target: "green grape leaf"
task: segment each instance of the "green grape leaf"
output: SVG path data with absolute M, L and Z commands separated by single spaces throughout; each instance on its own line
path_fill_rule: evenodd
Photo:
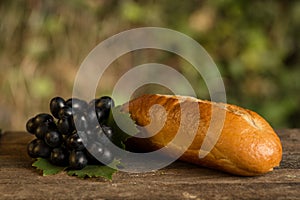
M 38 170 L 42 170 L 43 172 L 43 176 L 52 175 L 59 173 L 63 171 L 64 171 L 65 167 L 57 166 L 56 166 L 52 164 L 47 160 L 42 158 L 37 158 L 37 160 L 31 165 L 37 168 Z
M 112 176 L 117 170 L 104 165 L 89 165 L 84 168 L 80 170 L 71 170 L 67 171 L 67 174 L 71 176 L 77 176 L 80 178 L 84 178 L 89 177 L 87 178 L 97 177 L 101 177 L 110 180 L 112 180 Z M 120 163 L 120 161 L 116 160 L 115 159 L 111 165 L 111 166 L 116 168 Z
M 113 129 L 115 136 L 113 139 L 114 144 L 115 144 L 121 148 L 125 150 L 125 146 L 124 142 L 129 138 L 135 135 L 139 132 L 135 123 L 130 117 L 130 114 L 121 111 L 121 106 L 117 106 L 117 107 L 112 108 L 110 114 L 106 123 L 109 126 Z M 130 133 L 130 135 L 128 134 L 126 133 Z
M 84 168 L 80 170 L 71 170 L 66 167 L 64 167 L 56 166 L 50 163 L 47 159 L 41 158 L 37 158 L 37 159 L 32 165 L 43 172 L 43 176 L 52 175 L 53 175 L 57 174 L 61 172 L 65 172 L 69 175 L 72 176 L 77 176 L 80 178 L 84 178 L 89 177 L 87 178 L 96 177 L 101 177 L 106 179 L 111 180 L 114 173 L 118 171 L 117 170 L 116 168 L 120 165 L 120 161 L 119 161 L 115 159 L 110 165 L 115 168 L 112 168 L 104 165 L 89 165 Z

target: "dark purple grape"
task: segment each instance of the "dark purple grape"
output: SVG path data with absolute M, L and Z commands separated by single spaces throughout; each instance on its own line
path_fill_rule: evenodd
M 35 139 L 33 140 L 29 143 L 28 142 L 27 148 L 27 152 L 29 156 L 33 158 L 37 158 L 39 156 L 34 153 L 34 149 L 37 144 L 38 143 L 42 141 L 43 140 Z
M 88 161 L 86 155 L 81 151 L 72 151 L 69 156 L 69 162 L 70 168 L 77 170 L 83 169 L 87 165 Z
M 93 144 L 89 145 L 86 149 L 86 153 L 89 163 L 95 164 L 99 164 L 98 158 L 100 158 L 104 152 L 104 145 L 98 142 L 94 142 Z
M 62 108 L 61 108 L 58 114 L 59 115 L 59 119 L 68 118 L 74 117 L 73 116 L 74 113 L 71 107 L 67 106 L 66 106 Z
M 53 116 L 58 119 L 59 117 L 59 115 L 58 114 L 61 108 L 65 107 L 66 104 L 64 99 L 60 97 L 53 97 L 55 98 L 51 99 L 50 104 L 50 110 Z
M 93 129 L 92 134 L 93 138 L 96 138 L 93 140 L 99 141 L 99 139 L 100 139 L 103 134 L 104 136 L 104 133 L 102 128 L 99 124 L 98 126 L 95 126 L 97 127 Z
M 47 125 L 43 125 L 43 124 L 39 126 L 38 126 L 35 131 L 35 135 L 38 139 L 42 139 L 43 140 L 45 136 L 46 133 L 49 132 L 50 129 L 49 128 Z
M 107 96 L 100 97 L 102 98 L 92 100 L 89 104 L 89 113 L 91 110 L 95 110 L 93 111 L 96 112 L 96 113 L 99 123 L 101 123 L 109 116 L 110 110 L 113 106 L 114 108 L 114 102 L 112 98 Z
M 65 143 L 67 139 L 69 136 L 69 135 L 62 134 L 63 142 L 62 146 L 65 146 Z
M 53 148 L 57 147 L 61 145 L 63 141 L 62 135 L 58 132 L 53 130 L 52 131 L 48 131 L 45 135 L 44 139 L 47 145 Z
M 71 98 L 66 101 L 66 105 L 72 108 L 74 112 L 83 112 L 87 109 L 88 105 L 86 101 L 78 99 L 79 98 Z
M 36 127 L 34 122 L 35 120 L 35 118 L 32 118 L 28 120 L 26 124 L 26 129 L 29 133 L 34 134 L 35 132 Z
M 97 135 L 97 139 L 96 140 L 105 145 L 109 144 L 110 142 L 110 138 L 107 136 L 106 135 L 103 130 L 102 127 L 99 127 L 95 130 L 98 131 L 94 133 Z
M 47 126 L 52 123 L 54 122 L 54 121 L 53 117 L 49 114 L 45 113 L 41 113 L 41 114 L 36 115 L 34 119 L 34 123 L 36 127 L 37 127 L 41 125 L 47 125 Z
M 72 121 L 72 119 L 64 118 L 60 119 L 59 119 L 57 123 L 57 128 L 60 133 L 66 135 L 70 135 L 74 130 L 74 128 L 71 121 Z
M 73 150 L 82 150 L 86 147 L 83 145 L 87 143 L 87 137 L 86 139 L 85 134 L 84 132 L 80 132 L 78 135 L 78 132 L 74 131 L 74 133 L 70 136 L 68 137 L 66 141 L 66 146 L 67 144 L 68 149 Z M 80 133 L 80 137 L 79 135 Z
M 112 98 L 108 96 L 102 96 L 102 97 L 96 100 L 95 103 L 95 107 L 97 108 L 101 108 L 105 110 L 110 110 L 113 106 L 114 108 L 114 102 Z
M 38 139 L 38 140 L 34 146 L 32 150 L 32 155 L 34 155 L 34 157 L 38 157 L 47 158 L 49 157 L 51 152 L 51 148 L 47 145 L 46 145 L 44 141 Z
M 114 134 L 113 133 L 112 128 L 104 125 L 101 126 L 101 127 L 104 133 L 108 138 L 109 139 L 112 141 L 113 141 Z
M 68 163 L 68 157 L 69 155 L 67 150 L 63 148 L 54 148 L 51 153 L 50 158 L 50 162 L 55 165 L 62 166 L 66 166 Z
M 89 107 L 89 108 L 86 113 L 87 120 L 90 127 L 92 128 L 97 126 L 98 125 L 99 125 L 98 119 L 95 108 L 93 107 Z
M 47 125 L 50 130 L 57 130 L 57 126 L 55 121 L 48 123 Z
M 98 121 L 100 124 L 103 124 L 104 120 L 107 119 L 108 115 L 109 115 L 109 111 L 107 111 L 101 108 L 96 108 L 96 110 L 95 110 Z
M 84 132 L 88 140 L 94 141 L 96 138 L 93 130 L 89 128 L 90 129 L 85 130 Z
M 104 148 L 103 154 L 101 155 L 100 160 L 103 164 L 108 164 L 112 162 L 114 158 L 113 154 L 111 152 L 108 148 Z
M 84 113 L 76 113 L 73 118 L 74 125 L 76 129 L 76 130 L 80 131 L 84 131 L 88 129 L 89 127 L 88 119 L 87 118 Z
M 113 140 L 114 135 L 112 129 L 110 127 L 104 125 L 100 126 L 97 126 L 93 131 L 93 135 L 95 139 L 93 140 L 101 142 L 102 144 L 106 145 L 110 143 L 110 141 L 114 141 Z

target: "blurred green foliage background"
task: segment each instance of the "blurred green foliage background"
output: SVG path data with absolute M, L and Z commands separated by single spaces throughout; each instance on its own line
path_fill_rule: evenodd
M 289 128 L 300 127 L 300 39 L 300 1 L 270 1 L 198 0 L 180 1 L 182 0 L 142 1 L 126 0 L 122 1 L 110 0 L 67 0 L 63 1 L 17 0 L 0 0 L 0 7 L 0 107 L 0 128 L 7 130 L 24 130 L 24 126 L 28 118 L 40 112 L 48 112 L 48 104 L 51 97 L 56 96 L 70 97 L 72 93 L 73 82 L 78 68 L 85 57 L 97 44 L 116 33 L 136 27 L 153 26 L 170 28 L 181 32 L 197 40 L 207 51 L 215 61 L 223 77 L 226 89 L 228 102 L 234 104 L 254 110 L 264 117 L 276 128 Z M 175 56 L 149 50 L 124 56 L 113 63 L 104 82 L 107 89 L 114 84 L 119 75 L 139 63 L 156 62 L 167 64 L 182 72 L 188 79 L 195 83 L 201 85 L 201 80 L 189 66 L 181 59 Z M 209 95 L 199 89 L 198 98 L 208 99 Z

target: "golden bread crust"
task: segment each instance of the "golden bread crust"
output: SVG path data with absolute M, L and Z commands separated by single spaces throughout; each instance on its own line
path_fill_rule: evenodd
M 159 126 L 159 132 L 152 137 L 141 139 L 132 138 L 131 142 L 143 149 L 148 151 L 157 150 L 171 143 L 169 153 L 181 149 L 187 149 L 179 159 L 185 161 L 199 165 L 220 170 L 238 175 L 249 176 L 257 175 L 272 171 L 275 166 L 279 166 L 282 156 L 282 148 L 281 143 L 277 135 L 269 124 L 260 116 L 255 112 L 233 105 L 221 103 L 215 103 L 187 97 L 167 95 L 144 95 L 127 103 L 122 106 L 123 111 L 129 112 L 132 118 L 140 126 L 144 126 L 146 131 L 149 135 L 153 135 Z M 223 113 L 225 118 L 219 137 L 215 145 L 209 153 L 203 158 L 199 159 L 199 151 L 210 125 L 214 126 L 213 122 L 211 123 L 212 110 L 217 113 Z M 195 130 L 197 131 L 193 141 L 190 146 L 184 146 L 180 143 L 172 141 L 179 129 L 181 117 L 182 117 L 181 125 L 187 138 L 189 139 L 194 136 L 189 134 Z M 157 108 L 153 107 L 155 105 L 161 105 L 165 110 Z M 193 108 L 198 103 L 199 110 Z M 199 116 L 196 112 L 200 112 L 200 120 L 195 116 Z M 184 111 L 185 116 L 181 116 L 181 111 Z

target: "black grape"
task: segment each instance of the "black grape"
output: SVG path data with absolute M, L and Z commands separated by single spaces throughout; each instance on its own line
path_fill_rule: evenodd
M 69 156 L 69 162 L 70 168 L 78 170 L 82 169 L 87 165 L 88 161 L 85 154 L 81 151 L 75 151 L 75 150 L 71 152 Z
M 61 108 L 65 107 L 66 103 L 64 99 L 60 97 L 53 97 L 55 98 L 51 99 L 50 104 L 50 111 L 54 117 L 58 119 L 59 117 L 59 115 L 58 114 Z

